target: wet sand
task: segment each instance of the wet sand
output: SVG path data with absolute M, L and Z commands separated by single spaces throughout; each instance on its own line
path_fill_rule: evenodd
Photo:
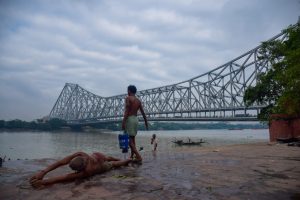
M 142 165 L 131 164 L 127 167 L 120 168 L 100 175 L 96 175 L 91 178 L 70 183 L 53 185 L 41 190 L 34 189 L 29 185 L 28 180 L 35 172 L 42 169 L 55 159 L 28 160 L 6 161 L 0 171 L 0 199 L 68 199 L 82 200 L 87 199 L 153 199 L 242 199 L 300 199 L 300 147 L 289 147 L 284 144 L 276 144 L 258 143 L 256 144 L 248 144 L 217 147 L 176 148 L 173 152 L 157 152 L 156 157 L 150 152 L 143 153 L 144 160 Z M 48 174 L 52 176 L 70 171 L 65 167 Z

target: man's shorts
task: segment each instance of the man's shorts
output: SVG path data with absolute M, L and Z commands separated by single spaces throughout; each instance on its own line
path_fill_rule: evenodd
M 126 131 L 129 136 L 136 136 L 137 134 L 138 124 L 138 120 L 137 116 L 129 116 L 126 121 Z

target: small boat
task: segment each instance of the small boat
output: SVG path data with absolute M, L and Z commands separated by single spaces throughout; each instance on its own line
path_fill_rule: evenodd
M 194 145 L 201 145 L 203 143 L 207 143 L 202 139 L 201 139 L 198 141 L 191 141 L 189 137 L 188 139 L 189 140 L 185 142 L 182 140 L 177 140 L 176 137 L 174 141 L 171 141 L 176 144 L 181 146 L 182 145 L 191 145 L 189 146 Z

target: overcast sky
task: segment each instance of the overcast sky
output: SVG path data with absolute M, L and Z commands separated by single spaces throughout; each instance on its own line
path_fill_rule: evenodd
M 26 1 L 0 0 L 0 119 L 8 120 L 13 119 L 32 120 L 49 114 L 65 83 L 76 83 L 90 91 L 101 96 L 110 96 L 125 93 L 128 84 L 135 84 L 139 90 L 156 87 L 183 81 L 206 72 L 244 53 L 277 34 L 289 25 L 296 23 L 300 14 L 300 0 L 157 0 L 108 0 L 104 1 L 62 0 L 30 0 Z

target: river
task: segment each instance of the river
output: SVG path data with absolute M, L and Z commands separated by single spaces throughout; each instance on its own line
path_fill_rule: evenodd
M 118 136 L 121 132 L 100 131 L 84 132 L 73 132 L 69 131 L 63 132 L 37 132 L 25 131 L 23 132 L 0 132 L 0 155 L 1 157 L 5 156 L 13 160 L 22 159 L 58 158 L 79 151 L 83 151 L 89 153 L 96 151 L 98 151 L 113 155 L 122 154 L 118 146 Z M 188 136 L 193 141 L 199 141 L 199 139 L 203 139 L 208 142 L 204 144 L 200 148 L 207 146 L 216 146 L 234 144 L 262 142 L 267 142 L 269 137 L 268 133 L 268 129 L 264 129 L 224 130 L 217 129 L 219 130 L 197 130 L 159 131 L 139 131 L 136 141 L 138 148 L 143 147 L 142 153 L 151 151 L 150 138 L 155 133 L 158 138 L 158 151 L 162 152 L 171 151 L 175 148 L 181 148 L 171 142 L 175 139 L 173 138 L 187 140 Z

